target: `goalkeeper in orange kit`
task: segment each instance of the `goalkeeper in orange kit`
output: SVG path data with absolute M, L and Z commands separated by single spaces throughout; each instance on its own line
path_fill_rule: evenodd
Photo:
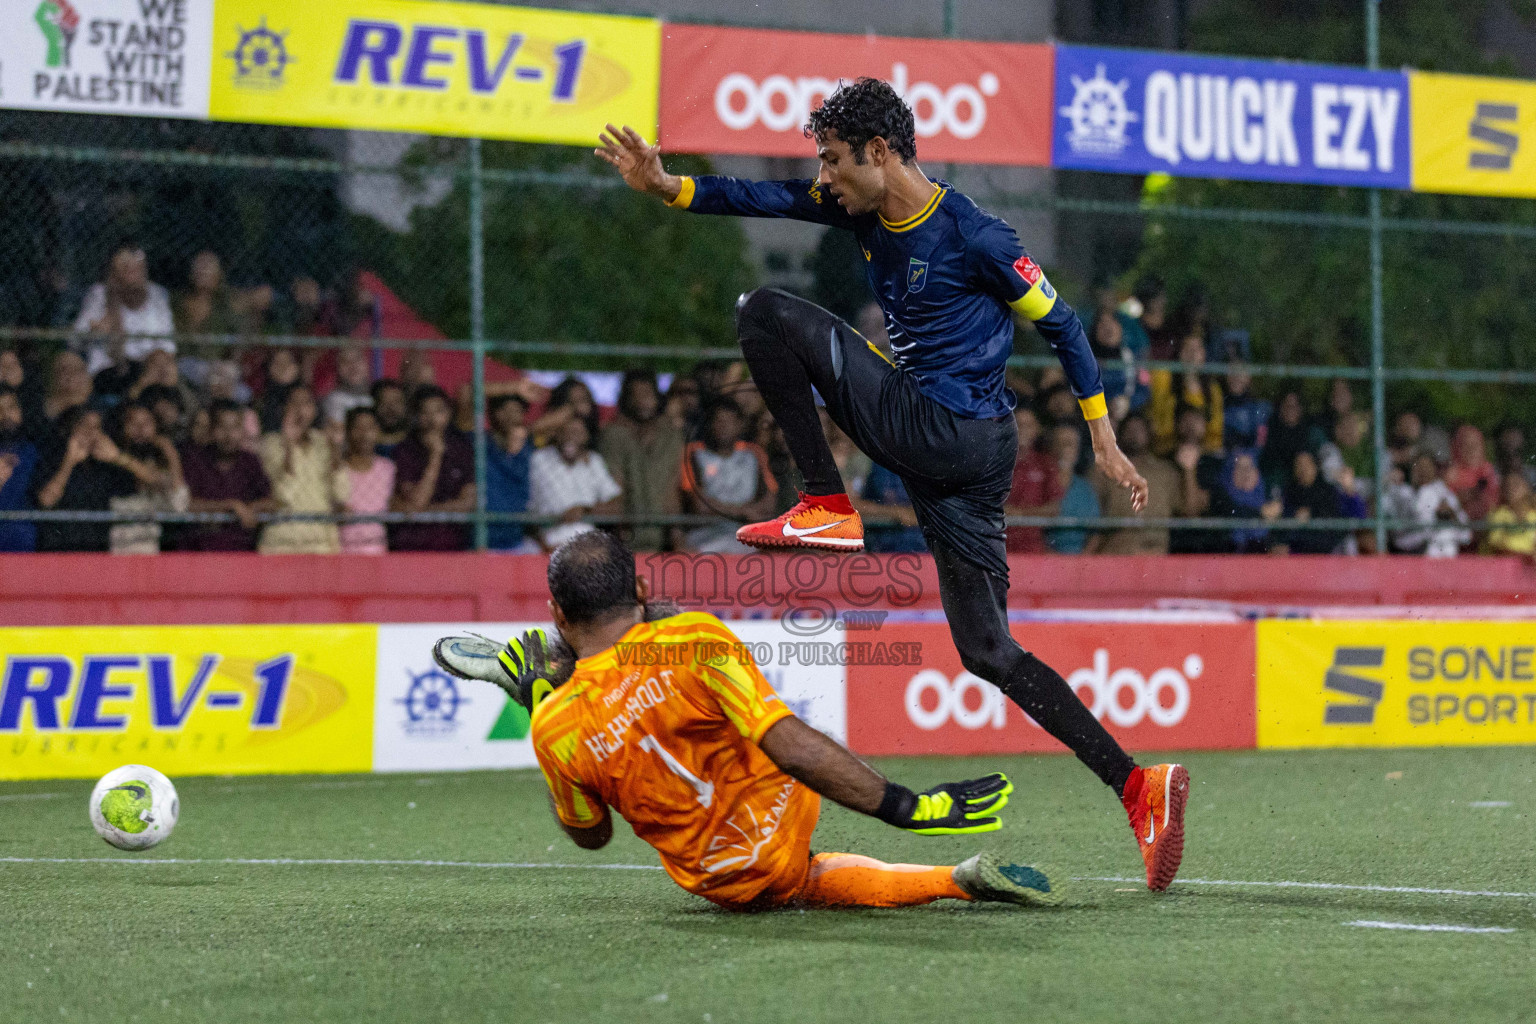
M 995 831 L 1012 786 L 1001 773 L 916 793 L 884 777 L 829 738 L 800 721 L 776 695 L 737 637 L 715 616 L 647 605 L 648 583 L 636 576 L 633 555 L 612 535 L 589 531 L 557 549 L 549 564 L 550 605 L 560 638 L 532 629 L 504 647 L 477 636 L 446 637 L 433 648 L 436 661 L 454 675 L 497 683 L 531 712 L 533 743 L 560 825 L 579 847 L 596 850 L 610 842 L 614 810 L 659 853 L 664 869 L 682 888 L 728 908 L 746 910 L 785 906 L 912 906 L 945 898 L 1053 906 L 1062 900 L 1062 878 L 1035 865 L 1009 863 L 983 853 L 952 867 L 888 864 L 852 853 L 811 853 L 821 796 L 918 835 Z

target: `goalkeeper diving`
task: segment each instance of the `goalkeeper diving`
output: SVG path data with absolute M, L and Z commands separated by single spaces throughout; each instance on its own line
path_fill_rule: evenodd
M 731 910 L 785 907 L 914 906 L 945 898 L 1056 906 L 1063 898 L 1062 877 L 1037 865 L 1010 863 L 984 852 L 953 866 L 890 864 L 852 853 L 810 851 L 822 797 L 920 836 L 996 831 L 1013 785 L 1001 773 L 918 792 L 886 779 L 833 740 L 800 721 L 775 693 L 740 640 L 716 617 L 649 600 L 648 582 L 636 574 L 633 554 L 611 534 L 592 531 L 572 539 L 552 554 L 547 573 L 557 637 L 531 629 L 504 646 L 476 635 L 445 637 L 433 647 L 437 664 L 458 677 L 496 683 L 531 713 L 533 744 L 560 826 L 579 847 L 595 851 L 611 841 L 614 811 L 657 851 L 664 869 L 680 887 Z

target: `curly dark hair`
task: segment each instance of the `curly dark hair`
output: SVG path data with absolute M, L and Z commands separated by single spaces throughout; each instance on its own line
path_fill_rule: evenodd
M 914 160 L 916 153 L 914 116 L 912 110 L 890 84 L 880 79 L 861 77 L 851 84 L 840 83 L 838 89 L 819 107 L 811 112 L 803 130 L 807 137 L 823 144 L 829 131 L 850 146 L 856 163 L 865 163 L 865 146 L 875 137 L 883 138 L 890 150 L 899 156 L 904 163 Z

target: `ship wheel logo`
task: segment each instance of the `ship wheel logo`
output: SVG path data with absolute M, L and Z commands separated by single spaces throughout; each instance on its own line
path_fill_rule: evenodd
M 258 26 L 249 31 L 236 26 L 241 38 L 235 49 L 225 54 L 234 60 L 235 68 L 234 82 L 238 85 L 259 88 L 274 88 L 282 85 L 284 72 L 295 60 L 286 47 L 286 31 L 281 33 L 270 30 L 264 16 Z
M 1118 156 L 1128 145 L 1127 130 L 1130 123 L 1140 119 L 1129 108 L 1125 98 L 1129 82 L 1125 80 L 1114 82 L 1107 78 L 1105 65 L 1099 64 L 1093 77 L 1086 80 L 1072 74 L 1074 94 L 1070 105 L 1060 108 L 1059 113 L 1068 119 L 1071 125 L 1067 140 L 1074 152 Z

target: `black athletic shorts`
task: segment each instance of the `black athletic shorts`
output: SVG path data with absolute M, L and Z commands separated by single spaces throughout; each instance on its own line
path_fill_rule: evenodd
M 930 549 L 940 542 L 972 564 L 1008 580 L 1004 524 L 1004 503 L 1011 489 L 1018 444 L 1013 415 L 977 420 L 956 413 L 921 393 L 911 373 L 898 368 L 846 322 L 809 302 L 800 299 L 806 309 L 797 311 L 796 331 L 788 332 L 799 344 L 811 338 L 809 373 L 833 420 L 867 455 L 902 478 Z

